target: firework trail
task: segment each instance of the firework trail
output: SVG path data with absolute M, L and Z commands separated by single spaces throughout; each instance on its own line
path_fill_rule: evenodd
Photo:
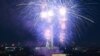
M 38 0 L 36 1 L 32 1 L 28 3 L 22 3 L 15 6 L 26 6 L 28 8 L 29 12 L 28 11 L 29 15 L 33 14 L 32 11 L 32 10 L 34 11 L 34 15 L 35 15 L 33 20 L 34 22 L 34 29 L 35 27 L 38 33 L 38 35 L 42 36 L 43 37 L 47 40 L 47 46 L 49 45 L 48 43 L 52 43 L 52 45 L 54 41 L 53 40 L 55 39 L 53 38 L 58 38 L 60 43 L 63 44 L 64 44 L 69 41 L 70 37 L 74 37 L 72 36 L 71 36 L 73 32 L 73 35 L 74 33 L 73 31 L 72 33 L 73 25 L 74 26 L 76 26 L 76 31 L 80 31 L 81 30 L 77 23 L 75 22 L 77 22 L 76 19 L 79 21 L 82 21 L 83 23 L 83 19 L 85 21 L 90 21 L 88 22 L 94 23 L 94 21 L 87 17 L 80 14 L 79 14 L 80 12 L 76 11 L 82 9 L 77 7 L 81 5 L 79 5 L 73 2 L 75 1 L 71 0 Z M 90 4 L 97 4 L 95 3 L 87 3 Z M 34 9 L 29 9 L 30 7 Z M 50 42 L 51 40 L 52 42 Z

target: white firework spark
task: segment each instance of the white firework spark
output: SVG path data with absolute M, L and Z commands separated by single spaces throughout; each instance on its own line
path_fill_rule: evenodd
M 73 20 L 69 18 L 70 14 L 71 14 L 75 17 L 76 17 L 74 20 L 77 18 L 86 20 L 93 23 L 95 22 L 89 18 L 79 14 L 76 12 L 74 11 L 78 11 L 73 9 L 77 9 L 78 5 L 72 2 L 74 1 L 70 0 L 38 0 L 38 2 L 32 2 L 32 1 L 28 3 L 24 3 L 16 5 L 18 6 L 24 6 L 22 5 L 27 6 L 34 6 L 32 5 L 36 6 L 32 9 L 35 11 L 39 11 L 33 14 L 37 14 L 36 15 L 34 18 L 35 24 L 34 22 L 34 27 L 36 27 L 38 25 L 37 31 L 38 30 L 40 35 L 41 33 L 45 38 L 50 39 L 50 37 L 53 37 L 51 36 L 55 37 L 53 33 L 55 32 L 53 31 L 59 30 L 59 37 L 58 37 L 60 41 L 64 43 L 67 35 L 68 35 L 68 31 L 66 30 L 70 30 L 67 28 L 70 26 L 66 26 L 71 23 L 76 26 L 78 26 L 76 24 L 72 22 Z M 57 24 L 58 22 L 59 29 L 54 28 L 55 22 Z M 54 30 L 50 28 L 49 30 L 48 26 L 49 25 L 51 25 L 54 29 Z M 39 9 L 34 8 L 36 7 L 39 7 Z M 48 28 L 48 29 L 44 29 L 47 28 Z M 78 9 L 80 9 L 79 7 Z M 70 23 L 69 22 L 70 19 Z

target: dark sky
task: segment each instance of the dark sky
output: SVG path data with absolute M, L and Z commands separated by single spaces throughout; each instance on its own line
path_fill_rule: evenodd
M 77 43 L 80 45 L 85 46 L 83 45 L 90 46 L 88 45 L 95 47 L 95 46 L 98 47 L 99 46 L 100 48 L 100 1 L 98 0 L 80 0 L 83 1 L 81 5 L 83 5 L 83 7 L 86 9 L 83 9 L 83 14 L 84 16 L 88 16 L 96 23 L 91 24 L 93 23 L 88 23 L 84 24 L 83 28 L 84 28 L 86 29 L 82 31 L 84 32 L 82 32 L 80 37 L 78 38 Z M 84 5 L 85 4 L 87 3 L 90 3 L 90 5 Z M 94 4 L 91 4 L 92 3 Z M 87 27 L 87 25 L 88 25 L 88 26 Z M 81 28 L 82 28 L 82 27 L 81 26 Z
M 20 8 L 15 5 L 24 1 L 27 2 L 28 1 L 23 0 L 23 1 L 21 0 L 0 0 L 0 40 L 5 41 L 12 41 L 13 39 L 13 41 L 17 40 L 16 41 L 18 40 L 22 41 L 28 39 L 33 39 L 31 38 L 36 36 L 31 34 L 33 33 L 31 33 L 23 27 L 23 25 L 22 21 L 19 20 L 21 20 L 19 16 L 19 14 L 22 9 L 20 6 Z M 79 38 L 77 38 L 77 44 L 82 45 L 90 45 L 88 44 L 96 46 L 100 46 L 100 1 L 98 0 L 80 0 L 81 5 L 86 9 L 83 9 L 83 13 L 84 11 L 83 15 L 88 16 L 88 14 L 91 19 L 92 17 L 92 20 L 96 23 L 88 23 L 88 26 L 84 25 L 83 27 L 87 29 L 81 33 Z M 88 3 L 90 3 L 90 5 L 85 5 Z M 91 4 L 92 3 L 94 4 Z

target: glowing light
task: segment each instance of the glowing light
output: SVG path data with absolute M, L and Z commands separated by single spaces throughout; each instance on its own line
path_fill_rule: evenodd
M 40 14 L 40 17 L 43 18 L 47 18 L 47 12 L 46 11 L 42 11 Z
M 66 24 L 65 23 L 61 23 L 61 29 L 66 29 Z
M 66 28 L 66 20 L 60 20 L 59 22 L 61 30 L 67 29 Z
M 52 36 L 52 32 L 51 29 L 47 28 L 49 29 L 45 29 L 44 34 L 45 38 L 48 40 L 50 40 Z
M 62 44 L 64 41 L 64 39 L 61 38 L 60 41 Z
M 47 18 L 54 16 L 54 12 L 51 10 L 47 11 L 42 11 L 40 14 L 41 18 L 49 19 Z
M 65 17 L 61 17 L 60 20 L 61 21 L 67 21 L 69 19 Z
M 68 10 L 64 7 L 60 7 L 59 9 L 59 13 L 61 16 L 65 16 L 67 11 Z
M 48 13 L 48 17 L 50 17 L 54 16 L 54 12 L 51 10 L 49 10 Z
M 59 38 L 60 38 L 60 42 L 64 42 L 65 37 L 65 33 L 62 33 L 61 31 Z

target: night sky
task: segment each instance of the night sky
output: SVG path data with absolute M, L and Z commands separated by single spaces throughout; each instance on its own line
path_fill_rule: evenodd
M 33 32 L 30 32 L 28 29 L 29 29 L 31 28 L 27 28 L 27 30 L 26 29 L 26 28 L 23 24 L 27 22 L 22 22 L 22 20 L 27 20 L 25 21 L 30 20 L 32 19 L 27 17 L 23 19 L 22 18 L 22 17 L 20 16 L 25 15 L 28 13 L 25 14 L 25 12 L 22 13 L 22 15 L 20 15 L 20 13 L 23 9 L 25 6 L 20 7 L 16 6 L 18 4 L 24 1 L 25 2 L 29 2 L 26 0 L 0 0 L 0 41 L 19 41 L 32 40 L 34 41 L 36 37 L 37 33 L 35 33 L 35 29 L 33 27 Z M 82 15 L 83 14 L 85 16 L 90 16 L 88 17 L 93 19 L 92 20 L 96 23 L 92 23 L 88 22 L 83 25 L 80 24 L 80 28 L 84 27 L 83 28 L 85 29 L 81 30 L 80 36 L 76 38 L 75 39 L 77 44 L 81 46 L 90 46 L 88 45 L 93 46 L 100 47 L 100 0 L 80 0 L 80 5 L 81 5 L 86 9 L 82 9 L 83 11 Z M 90 3 L 90 5 L 85 5 L 88 3 Z M 91 4 L 92 3 L 94 4 Z M 34 15 L 33 16 L 34 18 Z

